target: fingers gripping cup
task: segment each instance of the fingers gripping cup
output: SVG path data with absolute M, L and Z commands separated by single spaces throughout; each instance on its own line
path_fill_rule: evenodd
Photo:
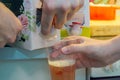
M 51 58 L 49 55 L 48 59 L 48 63 L 50 68 L 51 77 L 51 80 L 75 80 L 75 60 L 71 57 L 73 56 L 67 56 L 69 55 L 65 56 L 67 55 L 61 55 L 56 58 Z

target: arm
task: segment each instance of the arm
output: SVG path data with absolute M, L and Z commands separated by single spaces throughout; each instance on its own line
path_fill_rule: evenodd
M 5 44 L 8 43 L 13 43 L 15 40 L 18 33 L 22 28 L 22 26 L 20 22 L 16 16 L 7 8 L 4 4 L 0 3 L 0 49 L 2 46 L 3 48 Z
M 56 57 L 60 55 L 57 51 L 62 51 L 62 54 L 69 55 L 73 55 L 76 60 L 76 65 L 78 68 L 85 67 L 100 67 L 105 66 L 109 64 L 111 64 L 116 61 L 120 59 L 120 36 L 118 36 L 108 40 L 98 40 L 85 37 L 77 36 L 73 36 L 69 37 L 62 41 L 57 43 L 54 46 L 54 50 L 56 51 L 53 51 L 52 57 Z
M 115 61 L 116 61 L 120 59 L 120 35 L 118 36 L 117 36 L 109 40 L 109 46 L 110 44 L 109 48 L 110 47 L 109 51 L 110 49 L 111 56 L 112 56 L 114 57 L 110 60 Z M 112 60 L 113 59 L 115 60 Z M 109 61 L 108 60 L 108 62 L 109 62 Z

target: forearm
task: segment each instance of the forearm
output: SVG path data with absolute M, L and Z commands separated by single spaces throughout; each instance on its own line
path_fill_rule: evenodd
M 110 47 L 108 49 L 110 54 L 111 54 L 113 61 L 116 61 L 120 59 L 120 35 L 118 36 L 117 36 L 109 40 L 109 44 L 111 44 L 107 47 Z

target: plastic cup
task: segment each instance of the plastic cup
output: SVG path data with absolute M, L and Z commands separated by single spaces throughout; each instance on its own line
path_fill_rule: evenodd
M 48 56 L 48 62 L 50 70 L 51 78 L 51 80 L 75 80 L 75 61 L 71 55 L 61 55 L 56 58 L 54 58 L 50 57 L 50 53 Z

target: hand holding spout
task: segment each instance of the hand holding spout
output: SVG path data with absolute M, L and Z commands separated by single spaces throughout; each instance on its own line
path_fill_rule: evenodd
M 75 13 L 83 6 L 84 2 L 84 0 L 43 0 L 43 6 L 42 10 L 43 8 L 42 15 L 41 24 L 42 28 L 41 26 L 41 31 L 44 35 L 48 35 L 50 32 L 52 28 L 53 23 L 54 24 L 54 28 L 59 29 L 61 29 L 65 22 L 66 24 L 67 20 L 70 20 Z

